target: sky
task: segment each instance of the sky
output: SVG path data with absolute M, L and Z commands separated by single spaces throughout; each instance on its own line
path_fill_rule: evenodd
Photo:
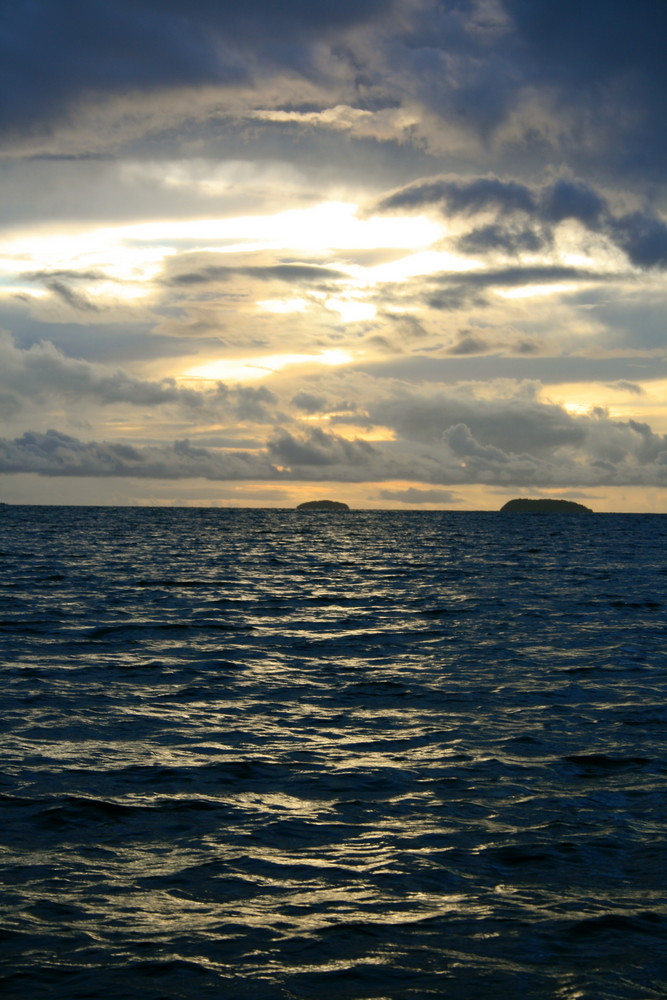
M 12 503 L 45 503 L 292 507 L 306 499 L 332 498 L 357 508 L 494 510 L 514 496 L 570 498 L 600 511 L 667 511 L 667 128 L 667 5 L 646 0 L 245 0 L 15 0 L 0 7 L 0 499 Z

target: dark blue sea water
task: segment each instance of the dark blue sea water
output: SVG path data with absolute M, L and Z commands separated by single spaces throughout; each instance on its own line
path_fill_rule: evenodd
M 347 515 L 256 510 L 1 507 L 0 516 L 1 777 L 0 784 L 2 899 L 0 995 L 7 1000 L 199 1000 L 203 998 L 398 1000 L 439 997 L 467 1000 L 643 1000 L 667 996 L 666 703 L 667 516 L 640 515 L 552 516 L 438 512 L 352 512 Z

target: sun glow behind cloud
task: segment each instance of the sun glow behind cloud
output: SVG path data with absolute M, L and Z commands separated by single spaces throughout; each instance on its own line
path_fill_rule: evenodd
M 349 249 L 374 249 L 390 246 L 411 249 L 430 246 L 442 233 L 442 226 L 425 216 L 360 218 L 356 203 L 335 201 L 276 213 L 232 218 L 164 221 L 124 227 L 120 230 L 125 241 L 136 244 L 159 243 L 172 241 L 213 244 L 219 241 L 218 251 L 288 248 L 314 253 L 338 248 Z M 229 240 L 244 241 L 237 246 L 226 244 Z
M 8 234 L 0 243 L 0 272 L 7 277 L 11 292 L 33 296 L 41 294 L 34 278 L 60 272 L 76 277 L 78 289 L 94 296 L 102 303 L 109 299 L 134 301 L 152 297 L 169 260 L 184 252 L 205 252 L 228 256 L 268 253 L 296 255 L 307 260 L 333 254 L 337 257 L 333 266 L 344 276 L 340 296 L 311 288 L 308 300 L 299 294 L 256 301 L 259 308 L 276 313 L 302 312 L 318 300 L 330 311 L 337 312 L 344 323 L 374 319 L 376 308 L 363 300 L 366 289 L 383 281 L 397 280 L 439 268 L 464 269 L 465 263 L 428 250 L 443 234 L 442 225 L 425 216 L 363 217 L 354 202 L 328 201 L 310 207 L 249 216 L 197 219 L 174 219 L 143 223 L 100 226 L 75 225 L 56 232 L 53 227 L 38 227 Z M 345 258 L 348 253 L 383 250 L 389 247 L 406 255 L 393 263 L 364 268 Z
M 318 354 L 289 354 L 259 355 L 252 357 L 213 360 L 189 369 L 180 376 L 180 381 L 191 379 L 216 381 L 242 382 L 258 380 L 292 367 L 315 368 L 322 366 L 336 367 L 350 363 L 354 357 L 352 353 L 344 350 L 331 349 L 323 351 Z
M 153 281 L 160 273 L 166 258 L 177 251 L 171 246 L 150 246 L 134 245 L 125 239 L 125 227 L 82 228 L 74 232 L 56 233 L 50 230 L 26 232 L 0 242 L 0 268 L 4 274 L 20 275 L 32 272 L 51 272 L 58 271 L 81 272 L 84 281 L 88 272 L 99 271 L 112 280 L 125 283 Z

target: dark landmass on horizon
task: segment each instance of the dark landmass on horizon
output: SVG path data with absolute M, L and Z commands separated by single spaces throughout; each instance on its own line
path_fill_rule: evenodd
M 518 513 L 553 513 L 586 514 L 593 513 L 592 509 L 576 502 L 559 499 L 551 499 L 545 498 L 537 499 L 517 498 L 509 501 L 501 507 L 501 512 Z
M 350 509 L 348 505 L 342 502 L 324 499 L 325 500 L 317 500 L 309 501 L 299 504 L 296 509 L 302 511 L 349 511 Z

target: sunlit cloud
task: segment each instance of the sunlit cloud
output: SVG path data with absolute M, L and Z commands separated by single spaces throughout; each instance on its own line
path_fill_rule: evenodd
M 100 295 L 111 294 L 117 298 L 143 298 L 152 292 L 152 284 L 162 272 L 165 260 L 176 252 L 175 248 L 166 245 L 157 247 L 128 244 L 124 238 L 122 227 L 103 227 L 68 233 L 41 232 L 37 231 L 0 241 L 0 268 L 5 274 L 14 276 L 14 286 L 28 294 L 34 294 L 33 275 L 42 273 L 67 272 L 74 276 L 78 273 L 87 285 L 96 285 Z M 89 275 L 97 272 L 104 275 L 104 281 Z
M 290 368 L 299 367 L 309 368 L 328 367 L 336 367 L 348 364 L 353 360 L 353 353 L 338 349 L 331 349 L 315 354 L 305 354 L 289 353 L 240 358 L 214 360 L 191 368 L 181 374 L 180 380 L 199 379 L 214 381 L 234 382 L 257 381 Z
M 284 299 L 258 300 L 256 304 L 258 308 L 269 312 L 281 314 L 296 313 L 302 312 L 307 309 L 309 304 L 307 300 L 300 298 L 291 298 L 289 299 Z
M 581 283 L 567 282 L 562 283 L 544 284 L 531 284 L 514 288 L 499 288 L 494 291 L 499 297 L 507 299 L 522 299 L 563 295 L 576 292 L 581 286 Z
M 329 298 L 325 304 L 327 308 L 338 313 L 342 321 L 351 323 L 370 320 L 375 317 L 377 312 L 376 308 L 372 303 L 368 303 L 350 298 Z
M 470 271 L 480 270 L 484 267 L 480 262 L 446 251 L 434 250 L 414 253 L 392 262 L 375 266 L 366 270 L 363 276 L 364 283 L 372 284 L 401 281 L 413 277 L 444 272 L 455 274 Z
M 229 240 L 244 240 L 244 248 L 261 249 L 292 248 L 315 253 L 335 249 L 372 249 L 388 246 L 414 248 L 429 246 L 442 234 L 442 227 L 427 216 L 362 218 L 357 215 L 358 205 L 346 202 L 326 202 L 312 207 L 255 216 L 215 219 L 177 220 L 166 222 L 154 222 L 122 227 L 120 232 L 127 243 L 189 242 L 212 245 L 220 252 L 230 252 Z

